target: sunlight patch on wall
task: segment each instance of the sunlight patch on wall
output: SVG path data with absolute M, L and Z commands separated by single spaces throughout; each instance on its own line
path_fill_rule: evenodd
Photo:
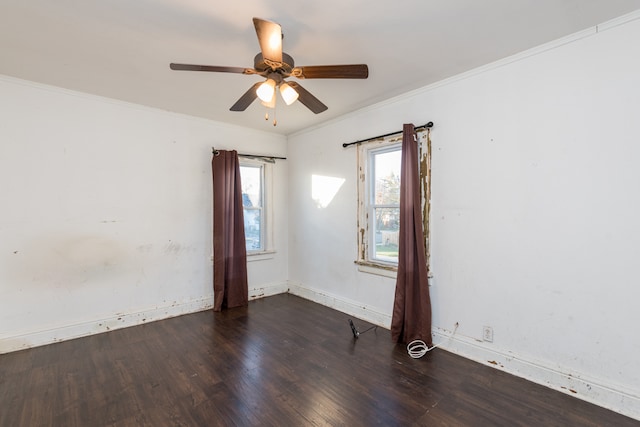
M 317 175 L 312 175 L 312 198 L 317 204 L 318 208 L 326 208 L 331 202 L 345 181 L 345 179 L 341 178 Z

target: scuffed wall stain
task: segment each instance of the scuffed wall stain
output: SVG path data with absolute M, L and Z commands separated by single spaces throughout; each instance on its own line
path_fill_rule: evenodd
M 179 243 L 169 240 L 167 244 L 164 246 L 163 251 L 165 255 L 169 255 L 173 256 L 190 254 L 196 251 L 195 247 L 188 245 L 183 245 Z
M 166 260 L 192 256 L 198 251 L 195 245 L 185 245 L 172 240 L 159 241 L 154 243 L 128 244 L 116 234 L 88 233 L 84 234 L 51 234 L 34 236 L 24 242 L 23 246 L 7 252 L 4 257 L 0 280 L 5 283 L 13 283 L 14 289 L 39 287 L 70 290 L 77 287 L 100 286 L 106 281 L 118 280 L 121 276 L 134 274 L 138 275 L 138 283 L 147 277 L 145 271 L 146 261 L 161 262 L 163 258 Z
M 46 288 L 69 289 L 90 284 L 98 280 L 118 274 L 128 268 L 129 253 L 120 241 L 105 235 L 97 234 L 87 234 L 83 235 L 42 235 L 34 237 L 25 242 L 22 248 L 13 252 L 16 257 L 4 267 L 1 276 L 2 280 L 11 282 L 17 287 L 32 287 L 37 286 Z
M 74 265 L 82 266 L 86 269 L 92 269 L 98 267 L 107 267 L 115 264 L 119 258 L 123 257 L 124 255 L 119 243 L 112 239 L 102 236 L 88 235 L 86 236 L 80 236 L 60 241 L 55 248 L 55 252 L 63 259 Z
M 145 244 L 144 244 L 136 246 L 136 250 L 141 253 L 146 254 L 152 252 L 153 248 L 153 244 L 149 243 Z
M 164 247 L 164 253 L 166 254 L 175 255 L 180 253 L 182 249 L 181 245 L 178 243 L 172 242 L 170 239 L 169 241 Z

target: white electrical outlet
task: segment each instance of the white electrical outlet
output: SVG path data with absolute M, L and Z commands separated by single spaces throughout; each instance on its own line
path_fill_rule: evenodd
M 489 342 L 493 342 L 493 331 L 492 327 L 488 326 L 483 326 L 483 341 Z

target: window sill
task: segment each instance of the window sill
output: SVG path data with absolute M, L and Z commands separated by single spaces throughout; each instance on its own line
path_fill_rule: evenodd
M 273 259 L 275 257 L 276 251 L 274 250 L 265 250 L 267 251 L 255 252 L 247 253 L 247 262 L 249 262 L 265 260 Z
M 397 276 L 397 267 L 392 265 L 386 265 L 363 261 L 355 261 L 358 267 L 358 271 L 366 273 L 371 274 L 387 277 L 395 279 Z

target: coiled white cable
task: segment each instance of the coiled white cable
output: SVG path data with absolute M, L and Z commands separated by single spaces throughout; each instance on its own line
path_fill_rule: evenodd
M 409 356 L 415 359 L 423 357 L 426 353 L 440 346 L 444 341 L 429 348 L 424 341 L 420 340 L 413 340 L 407 345 L 407 349 Z M 456 332 L 459 325 L 457 321 L 449 338 L 450 340 Z
M 433 346 L 430 350 L 424 341 L 420 340 L 414 340 L 407 345 L 407 349 L 409 356 L 415 359 L 423 357 L 427 352 L 436 347 L 437 346 Z

